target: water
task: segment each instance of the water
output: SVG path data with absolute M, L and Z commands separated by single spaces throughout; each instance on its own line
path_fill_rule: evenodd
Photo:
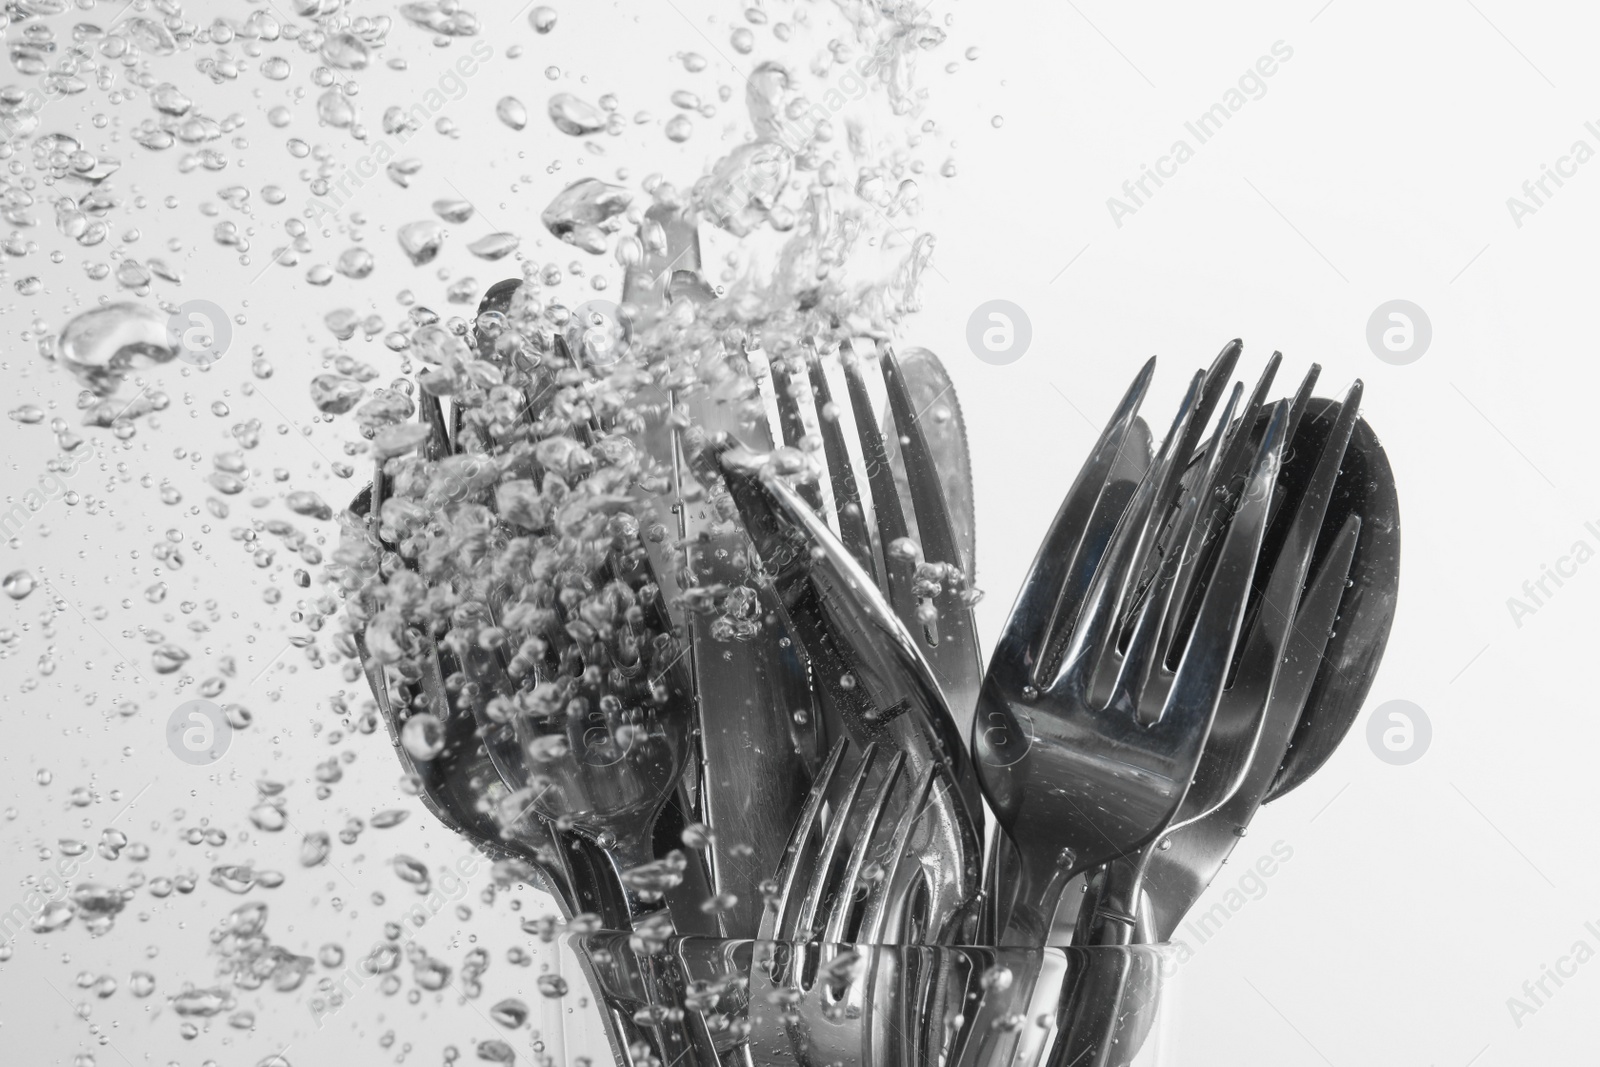
M 560 132 L 573 136 L 583 136 L 600 131 L 606 124 L 605 115 L 599 108 L 570 93 L 557 93 L 550 98 L 547 110 L 551 122 Z
M 565 1019 L 594 1018 L 593 988 L 557 954 L 561 931 L 599 927 L 595 914 L 560 919 L 527 854 L 483 853 L 439 822 L 438 773 L 464 776 L 455 824 L 581 827 L 609 844 L 677 781 L 691 749 L 689 716 L 662 711 L 684 659 L 672 623 L 690 605 L 707 605 L 718 640 L 764 640 L 761 606 L 752 587 L 698 588 L 682 567 L 664 428 L 714 400 L 743 432 L 763 421 L 764 359 L 810 343 L 832 353 L 845 335 L 893 336 L 916 305 L 916 279 L 930 251 L 913 195 L 949 152 L 922 136 L 914 61 L 943 37 L 926 15 L 815 5 L 805 18 L 730 5 L 707 28 L 649 42 L 660 64 L 631 72 L 585 58 L 586 36 L 633 33 L 631 16 L 536 6 L 524 17 L 456 0 L 355 7 L 317 0 L 215 13 L 164 2 L 114 20 L 37 0 L 7 9 L 12 89 L 0 90 L 10 327 L 8 423 L 18 456 L 6 491 L 23 503 L 2 584 L 11 603 L 0 654 L 16 672 L 4 720 L 26 754 L 29 815 L 0 825 L 21 888 L 65 860 L 77 865 L 29 907 L 28 930 L 0 960 L 0 982 L 84 956 L 96 1011 L 50 1055 L 65 1062 L 106 1038 L 153 1062 L 321 1063 L 339 1053 L 283 1048 L 313 1013 L 319 1040 L 388 1041 L 407 1062 L 434 1062 L 448 1041 L 491 1063 L 609 1055 L 602 1039 L 562 1046 Z M 216 763 L 181 763 L 167 719 L 189 700 L 209 701 L 232 746 Z M 625 872 L 641 900 L 672 895 L 717 828 L 696 823 L 674 852 Z M 513 790 L 487 764 L 460 770 L 460 737 L 498 735 L 534 777 Z M 882 57 L 872 92 L 844 108 L 827 103 L 860 55 Z M 370 531 L 346 510 L 382 461 L 391 483 Z M 462 454 L 450 455 L 420 416 L 434 404 Z M 391 697 L 392 725 L 370 693 L 362 650 Z M 779 456 L 789 476 L 815 472 L 804 448 Z M 522 286 L 479 314 L 488 287 L 508 277 Z M 725 893 L 697 903 L 719 915 L 736 906 Z M 671 927 L 645 924 L 643 943 L 664 944 Z M 89 942 L 118 965 L 86 963 Z
M 56 358 L 88 388 L 102 395 L 115 394 L 128 372 L 169 361 L 178 355 L 169 338 L 166 316 L 142 304 L 120 302 L 81 313 L 70 320 L 61 331 L 56 348 Z
M 25 570 L 17 570 L 8 573 L 0 583 L 0 587 L 8 597 L 14 600 L 21 600 L 29 596 L 36 587 L 36 579 L 31 573 Z

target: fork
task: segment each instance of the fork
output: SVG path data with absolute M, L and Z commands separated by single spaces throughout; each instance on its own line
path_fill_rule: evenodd
M 1230 681 L 1223 694 L 1185 807 L 1156 844 L 1147 845 L 1137 856 L 1116 857 L 1091 889 L 1095 904 L 1082 910 L 1075 944 L 1130 943 L 1141 895 L 1151 910 L 1152 939 L 1165 941 L 1220 868 L 1266 795 L 1308 696 L 1344 590 L 1361 520 L 1353 514 L 1340 530 L 1318 575 L 1307 587 L 1308 572 L 1359 409 L 1362 386 L 1358 381 L 1348 392 L 1308 479 L 1293 502 L 1280 492 L 1286 528 L 1268 537 L 1270 551 L 1257 566 L 1266 586 L 1253 608 Z M 1213 500 L 1226 471 L 1211 478 Z
M 1165 441 L 1125 507 L 1119 510 L 1108 480 L 1153 374 L 1153 359 L 1136 378 L 1068 496 L 1024 584 L 986 673 L 972 742 L 981 783 L 1017 851 L 1019 883 L 1001 944 L 1041 944 L 1061 890 L 1071 876 L 1135 851 L 1159 835 L 1180 810 L 1201 756 L 1244 616 L 1288 416 L 1285 404 L 1275 404 L 1250 464 L 1242 503 L 1227 526 L 1191 632 L 1178 647 L 1160 645 L 1172 604 L 1178 557 L 1163 559 L 1153 586 L 1141 591 L 1136 580 L 1173 508 L 1188 527 L 1175 529 L 1172 542 L 1184 545 L 1194 528 L 1199 507 L 1182 507 L 1181 477 L 1238 351 L 1237 342 L 1225 349 L 1210 373 L 1196 373 Z M 1141 595 L 1130 636 L 1119 650 L 1119 619 Z M 1223 455 L 1229 435 L 1220 424 L 1210 454 Z
M 854 557 L 765 456 L 756 455 L 725 435 L 707 443 L 694 458 L 703 481 L 723 478 L 764 567 L 780 595 L 790 631 L 798 636 L 813 679 L 837 732 L 849 737 L 858 752 L 877 742 L 904 754 L 912 783 L 932 776 L 935 783 L 913 829 L 913 846 L 919 861 L 886 885 L 883 911 L 869 910 L 851 940 L 882 939 L 890 943 L 961 939 L 976 910 L 979 867 L 977 821 L 981 808 L 976 781 L 939 686 L 915 642 Z M 890 820 L 897 822 L 911 804 L 911 787 L 896 790 Z
M 419 784 L 421 800 L 439 822 L 493 856 L 521 861 L 542 883 L 567 921 L 583 913 L 598 915 L 607 926 L 625 925 L 629 919 L 626 902 L 604 856 L 589 843 L 554 828 L 521 802 L 503 803 L 509 785 L 503 779 L 504 761 L 484 739 L 479 719 L 454 711 L 447 680 L 459 674 L 457 659 L 424 631 L 411 634 L 425 667 L 416 678 L 399 677 L 393 691 L 383 667 L 370 653 L 364 634 L 358 629 L 351 635 L 363 670 L 400 762 Z M 414 696 L 443 724 L 445 739 L 439 755 L 431 760 L 416 760 L 401 743 L 401 730 Z M 365 537 L 391 560 L 396 559 L 395 546 L 382 540 L 378 518 L 388 483 L 380 461 L 372 483 L 351 503 L 350 512 L 365 523 Z M 644 1036 L 634 1020 L 607 1005 L 603 1026 L 615 1060 L 623 1064 L 628 1050 Z M 443 420 L 435 399 L 431 406 L 425 401 L 419 417 L 436 429 L 428 447 L 438 449 Z M 596 974 L 592 961 L 580 954 L 579 963 L 594 985 Z
M 778 866 L 785 839 L 798 815 L 812 777 L 825 754 L 814 697 L 791 638 L 777 622 L 776 595 L 768 584 L 752 579 L 742 562 L 750 555 L 744 533 L 719 522 L 689 464 L 684 428 L 691 425 L 707 432 L 740 428 L 739 406 L 704 379 L 690 386 L 684 374 L 642 388 L 660 390 L 653 403 L 666 417 L 649 420 L 641 436 L 646 449 L 672 471 L 673 493 L 656 497 L 660 524 L 677 535 L 674 544 L 651 547 L 660 557 L 658 572 L 674 620 L 685 630 L 698 704 L 698 819 L 716 828 L 705 849 L 719 898 L 717 920 L 724 937 L 754 937 L 764 910 L 760 885 Z M 646 257 L 625 275 L 623 305 L 639 309 L 627 322 L 632 336 L 641 346 L 656 347 L 656 324 L 682 302 L 702 304 L 716 297 L 701 277 L 700 243 L 694 218 L 671 204 L 657 204 L 648 210 L 638 233 Z M 738 607 L 726 614 L 713 609 L 738 597 Z M 759 437 L 765 428 L 758 424 L 747 431 Z M 751 440 L 758 447 L 768 447 L 770 439 Z
M 433 804 L 448 826 L 481 836 L 484 827 L 465 823 L 457 809 L 484 806 L 484 795 L 494 796 L 495 776 L 509 796 L 500 796 L 501 836 L 535 841 L 545 880 L 553 886 L 568 918 L 587 903 L 606 925 L 658 935 L 669 904 L 680 933 L 707 929 L 711 919 L 700 905 L 711 895 L 703 872 L 693 857 L 676 872 L 659 870 L 650 836 L 658 828 L 675 837 L 683 824 L 674 800 L 686 747 L 689 690 L 669 641 L 632 657 L 632 663 L 609 659 L 611 688 L 650 689 L 659 708 L 643 721 L 669 727 L 642 732 L 634 725 L 635 751 L 619 753 L 631 766 L 593 769 L 561 766 L 560 746 L 588 753 L 615 748 L 619 715 L 629 715 L 626 707 L 607 708 L 592 682 L 567 691 L 566 698 L 588 694 L 604 724 L 572 723 L 572 736 L 542 749 L 528 747 L 539 731 L 527 709 L 528 691 L 508 662 L 504 647 L 464 635 L 459 627 L 500 629 L 503 589 L 456 608 L 453 627 L 437 643 L 423 634 L 425 661 L 437 666 L 425 672 L 422 687 L 451 740 L 471 734 L 477 774 L 464 779 L 453 764 L 429 763 L 426 794 L 449 797 L 456 806 Z M 686 1027 L 670 1010 L 682 997 L 671 970 L 649 961 L 645 969 L 654 983 L 646 990 L 656 1028 L 651 1038 L 666 1055 L 711 1046 L 702 1026 Z M 471 446 L 461 404 L 454 407 L 454 434 L 449 431 L 438 399 L 423 391 L 418 418 L 430 429 L 424 454 L 436 463 Z M 625 599 L 652 588 L 641 550 L 627 556 L 614 551 L 607 566 L 616 595 Z M 574 630 L 571 641 L 554 641 L 553 655 L 532 666 L 539 681 L 553 683 L 563 657 L 605 655 L 611 646 L 594 639 L 581 649 Z M 608 1033 L 618 1054 L 643 1037 L 636 1024 L 610 1005 Z M 479 312 L 508 306 L 517 282 L 494 286 Z M 380 514 L 390 481 L 381 463 L 369 499 L 372 513 Z M 646 593 L 643 606 L 659 635 L 670 630 L 658 599 Z M 526 403 L 515 421 L 531 425 L 547 396 L 523 394 Z M 559 599 L 546 607 L 564 631 L 573 624 Z M 563 339 L 555 338 L 552 355 L 559 363 L 571 363 Z M 593 424 L 574 428 L 591 444 L 598 430 Z M 663 806 L 678 824 L 657 826 Z M 547 795 L 559 789 L 566 804 L 552 805 Z M 389 711 L 390 731 L 398 731 L 400 717 Z M 530 768 L 528 759 L 538 752 L 549 757 Z M 672 723 L 682 725 L 684 738 L 672 737 Z M 614 649 L 622 651 L 628 640 L 619 633 Z M 493 469 L 497 457 L 485 450 L 485 462 Z M 681 883 L 661 885 L 676 873 Z M 579 813 L 558 810 L 576 804 Z M 587 743 L 602 733 L 598 747 Z
M 831 495 L 824 501 L 817 485 L 801 483 L 799 494 L 822 517 L 881 592 L 935 676 L 961 738 L 967 734 L 983 671 L 972 611 L 970 524 L 959 528 L 945 485 L 967 476 L 964 447 L 954 448 L 957 470 L 945 470 L 931 442 L 932 435 L 948 436 L 949 428 L 924 423 L 924 416 L 949 390 L 948 378 L 934 353 L 917 349 L 903 359 L 886 344 L 878 354 L 872 340 L 844 340 L 835 355 L 822 356 L 815 345 L 770 361 L 773 399 L 785 444 L 810 452 Z M 886 398 L 883 426 L 892 427 L 892 440 L 879 428 L 864 369 L 876 362 Z M 988 940 L 987 907 L 979 910 L 979 926 L 968 932 L 970 940 Z M 833 376 L 842 381 L 848 404 L 836 403 Z
M 861 564 L 917 643 L 943 688 L 953 716 L 965 735 L 975 704 L 983 670 L 966 582 L 973 564 L 966 556 L 922 417 L 937 397 L 917 409 L 902 359 L 887 345 L 877 359 L 887 399 L 887 416 L 898 440 L 888 442 L 875 417 L 861 365 L 871 357 L 858 351 L 856 341 L 840 345 L 838 365 L 843 376 L 869 493 L 862 497 L 845 436 L 842 411 L 834 400 L 824 359 L 812 353 L 803 357 L 841 540 Z M 804 395 L 780 360 L 774 363 L 774 389 L 787 444 L 799 445 Z M 912 514 L 905 514 L 889 447 L 892 443 L 903 467 Z M 909 519 L 914 520 L 920 545 L 911 541 Z M 872 528 L 866 522 L 865 507 L 871 506 Z M 931 353 L 921 352 L 922 360 L 937 362 Z
M 1057 1062 L 1098 1066 L 1115 1050 L 1120 1058 L 1137 1056 L 1154 1014 L 1154 977 L 1130 973 L 1120 958 L 1104 956 L 1105 947 L 1166 940 L 1227 859 L 1267 792 L 1307 699 L 1344 593 L 1360 526 L 1357 515 L 1347 516 L 1309 588 L 1306 579 L 1356 420 L 1362 388 L 1359 381 L 1349 391 L 1331 430 L 1323 433 L 1320 453 L 1298 457 L 1304 474 L 1281 478 L 1273 499 L 1278 511 L 1260 554 L 1257 584 L 1265 587 L 1252 607 L 1230 683 L 1224 692 L 1185 808 L 1158 840 L 1131 856 L 1116 857 L 1089 881 L 1073 941 L 1086 946 L 1085 965 L 1064 992 Z M 1232 503 L 1225 489 L 1231 475 L 1197 460 L 1192 472 L 1224 514 Z M 1295 398 L 1292 424 L 1305 409 L 1319 368 L 1313 367 Z M 1255 424 L 1264 387 L 1276 369 L 1275 356 L 1240 427 Z

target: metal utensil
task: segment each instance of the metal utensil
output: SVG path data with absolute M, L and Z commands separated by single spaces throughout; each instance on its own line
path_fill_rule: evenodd
M 1365 630 L 1364 651 L 1356 656 L 1361 674 L 1347 678 L 1336 692 L 1364 694 L 1380 659 L 1397 577 L 1398 551 L 1383 538 L 1361 566 L 1360 532 L 1370 524 L 1359 505 L 1375 502 L 1374 514 L 1382 529 L 1397 531 L 1398 519 L 1392 480 L 1369 427 L 1355 415 L 1360 383 L 1343 404 L 1314 397 L 1301 404 L 1303 412 L 1279 486 L 1289 489 L 1282 514 L 1262 553 L 1282 557 L 1318 549 L 1317 574 L 1300 601 L 1268 702 L 1264 726 L 1247 774 L 1236 793 L 1216 811 L 1168 835 L 1164 848 L 1151 853 L 1143 880 L 1136 941 L 1166 941 L 1233 849 L 1279 769 L 1290 734 L 1304 717 L 1318 713 L 1309 696 L 1334 644 L 1328 637 L 1343 603 L 1360 603 L 1367 595 L 1363 584 L 1370 580 L 1383 592 L 1374 602 L 1390 606 L 1367 617 L 1380 623 Z M 1151 982 L 1104 967 L 1084 977 L 1097 987 L 1077 990 L 1071 1056 L 1086 1057 L 1116 1042 L 1123 1056 L 1136 1055 L 1148 1032 L 1156 993 Z M 1087 941 L 1097 936 L 1092 921 L 1102 913 L 1107 879 L 1091 880 L 1080 917 L 1080 932 Z M 1291 585 L 1275 570 L 1257 611 L 1265 618 Z M 1238 671 L 1250 670 L 1248 653 Z
M 457 660 L 429 634 L 417 630 L 409 635 L 423 667 L 414 679 L 401 674 L 393 693 L 383 666 L 371 656 L 362 632 L 352 634 L 362 667 L 401 764 L 419 784 L 419 794 L 428 810 L 445 825 L 493 857 L 515 859 L 551 893 L 563 917 L 569 920 L 582 913 L 597 915 L 608 925 L 622 925 L 629 917 L 625 898 L 603 855 L 588 843 L 556 830 L 522 803 L 505 795 L 517 787 L 501 778 L 501 768 L 483 738 L 477 718 L 453 707 L 446 680 L 459 674 Z M 426 707 L 444 727 L 441 751 L 431 760 L 416 760 L 400 741 L 407 708 Z M 380 462 L 373 482 L 356 497 L 349 510 L 365 524 L 366 538 L 394 565 L 401 565 L 391 546 L 381 539 L 377 517 L 386 495 L 387 482 Z M 625 1050 L 644 1036 L 632 1019 L 606 1008 L 603 1027 L 615 1058 L 622 1063 Z M 425 405 L 420 417 L 438 430 L 443 425 L 437 409 Z M 580 965 L 594 983 L 592 962 L 580 956 Z
M 893 446 L 898 465 L 890 458 L 890 440 L 879 427 L 863 369 L 873 358 L 870 341 L 841 343 L 836 364 L 848 398 L 848 408 L 835 401 L 828 360 L 809 351 L 770 361 L 774 397 L 785 444 L 799 449 L 813 432 L 821 442 L 820 457 L 832 496 L 832 510 L 827 512 L 819 485 L 800 485 L 800 496 L 820 514 L 828 513 L 840 538 L 912 635 L 939 682 L 964 738 L 983 672 L 970 605 L 971 558 L 946 494 L 947 472 L 931 442 L 939 439 L 949 456 L 949 430 L 934 428 L 927 411 L 939 394 L 919 405 L 913 389 L 925 392 L 943 376 L 934 356 L 924 351 L 912 362 L 914 377 L 890 348 L 876 357 L 895 427 Z M 854 427 L 854 456 L 846 430 L 846 417 Z M 954 459 L 965 463 L 964 448 L 956 448 Z M 898 481 L 907 483 L 904 502 Z M 857 458 L 864 478 L 857 476 Z
M 764 914 L 760 886 L 777 868 L 825 747 L 810 683 L 792 637 L 783 627 L 774 590 L 742 562 L 750 556 L 747 537 L 714 514 L 689 462 L 683 427 L 690 424 L 707 433 L 742 431 L 760 448 L 771 447 L 762 425 L 744 425 L 736 405 L 703 380 L 693 388 L 663 387 L 654 401 L 665 416 L 648 424 L 641 437 L 646 449 L 673 470 L 671 497 L 657 497 L 660 520 L 674 536 L 670 552 L 681 553 L 681 567 L 659 552 L 657 573 L 674 620 L 686 633 L 697 704 L 697 818 L 716 829 L 705 849 L 719 901 L 716 922 L 723 937 L 754 937 Z M 646 259 L 625 276 L 623 303 L 638 309 L 629 327 L 635 339 L 647 338 L 655 321 L 681 300 L 701 304 L 715 296 L 702 280 L 698 229 L 690 217 L 666 204 L 648 210 L 640 231 Z
M 904 865 L 886 884 L 883 913 L 866 926 L 866 939 L 891 943 L 959 941 L 973 919 L 977 902 L 981 803 L 973 773 L 942 694 L 916 644 L 852 554 L 765 458 L 725 438 L 710 442 L 695 459 L 703 481 L 720 472 L 783 605 L 790 630 L 798 635 L 816 688 L 823 694 L 825 709 L 860 753 L 875 743 L 905 754 L 905 788 L 896 788 L 890 816 L 896 823 L 913 800 L 910 785 L 932 775 L 935 784 L 918 819 L 912 841 L 917 863 Z
M 1250 608 L 1237 659 L 1224 690 L 1188 797 L 1165 833 L 1135 854 L 1113 858 L 1092 887 L 1094 906 L 1082 910 L 1074 944 L 1131 944 L 1142 893 L 1154 911 L 1154 938 L 1165 941 L 1231 852 L 1275 775 L 1294 724 L 1298 721 L 1343 592 L 1360 520 L 1353 518 L 1310 589 L 1305 582 L 1359 407 L 1361 382 L 1350 390 L 1320 451 L 1312 451 L 1304 438 L 1296 438 L 1296 459 L 1316 461 L 1309 474 L 1281 475 L 1273 494 L 1288 529 L 1269 531 L 1257 567 L 1258 599 Z M 1211 467 L 1203 459 L 1193 464 L 1192 479 L 1206 483 L 1197 498 L 1226 511 L 1236 506 L 1224 488 L 1235 479 L 1232 472 Z M 1241 417 L 1236 431 L 1250 436 L 1260 413 L 1257 403 Z
M 1345 465 L 1335 489 L 1317 551 L 1319 560 L 1326 554 L 1338 521 L 1353 513 L 1362 519 L 1350 572 L 1350 584 L 1339 610 L 1338 620 L 1280 770 L 1263 802 L 1270 803 L 1297 787 L 1326 762 L 1354 722 L 1376 677 L 1396 611 L 1400 569 L 1400 514 L 1394 475 L 1384 448 L 1369 425 L 1364 420 L 1358 421 L 1346 450 Z M 1327 401 L 1320 401 L 1307 411 L 1306 421 L 1315 429 L 1332 425 Z
M 1196 620 L 1174 671 L 1168 669 L 1169 649 L 1158 645 L 1170 607 L 1175 566 L 1164 566 L 1154 591 L 1135 590 L 1135 580 L 1170 509 L 1179 503 L 1180 474 L 1219 395 L 1216 375 L 1197 374 L 1159 454 L 1111 532 L 1074 522 L 1077 515 L 1094 512 L 1153 371 L 1153 360 L 1139 375 L 1058 515 L 1012 612 L 986 675 L 973 744 L 983 788 L 1020 854 L 1020 884 L 1003 943 L 1042 943 L 1059 891 L 1072 875 L 1138 849 L 1161 832 L 1180 809 L 1201 753 L 1244 614 L 1273 479 L 1279 463 L 1287 411 L 1277 405 L 1251 463 L 1246 499 L 1228 528 Z M 1147 593 L 1127 643 L 1119 650 L 1117 624 L 1136 593 Z M 1092 573 L 1079 613 L 1070 616 L 1086 573 Z M 1103 697 L 1095 668 L 1105 665 L 1111 680 Z M 1048 655 L 1065 638 L 1061 656 Z

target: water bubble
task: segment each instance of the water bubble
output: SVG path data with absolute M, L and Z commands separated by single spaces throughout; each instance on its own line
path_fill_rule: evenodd
M 468 245 L 468 251 L 479 258 L 491 261 L 501 259 L 517 249 L 520 244 L 520 238 L 513 233 L 497 232 L 479 238 Z
M 437 717 L 428 713 L 419 713 L 408 719 L 401 731 L 401 744 L 413 758 L 424 761 L 432 761 L 443 751 L 445 743 L 444 726 Z
M 65 927 L 75 916 L 74 906 L 66 900 L 52 900 L 43 907 L 34 918 L 30 926 L 31 930 L 36 933 L 50 933 Z
M 444 221 L 456 224 L 465 223 L 471 219 L 475 210 L 473 204 L 465 200 L 449 199 L 440 199 L 433 202 L 432 209 Z
M 72 319 L 63 330 L 57 343 L 57 359 L 87 387 L 103 397 L 114 393 L 123 374 L 129 371 L 169 361 L 178 354 L 169 342 L 168 317 L 142 304 L 114 303 L 84 312 Z
M 444 227 L 431 220 L 422 220 L 402 225 L 397 232 L 397 238 L 401 247 L 413 265 L 420 266 L 433 261 L 441 250 L 446 234 Z
M 36 580 L 30 571 L 24 570 L 15 570 L 6 575 L 0 585 L 7 596 L 14 600 L 22 600 L 32 593 L 36 587 Z
M 521 130 L 526 127 L 529 116 L 526 106 L 519 100 L 512 96 L 504 96 L 497 102 L 495 112 L 500 121 L 513 130 Z
M 525 1024 L 530 1014 L 528 1005 L 518 998 L 505 998 L 491 1007 L 489 1012 L 491 1020 L 508 1029 L 517 1029 Z
M 297 514 L 325 521 L 330 520 L 333 516 L 333 509 L 317 493 L 307 490 L 298 490 L 288 494 L 285 501 L 290 510 Z
M 541 5 L 534 8 L 530 14 L 529 22 L 538 34 L 547 34 L 555 28 L 557 20 L 557 13 L 555 8 Z
M 167 643 L 160 646 L 152 652 L 152 665 L 158 674 L 169 674 L 178 670 L 190 657 L 188 651 L 178 645 Z
M 339 256 L 335 266 L 338 272 L 354 280 L 364 279 L 370 275 L 375 267 L 375 259 L 367 249 L 358 246 L 348 249 Z
M 265 832 L 278 832 L 284 829 L 287 824 L 287 817 L 281 808 L 271 804 L 260 804 L 251 809 L 249 815 L 252 823 L 259 829 Z
M 366 68 L 370 58 L 368 46 L 360 37 L 348 32 L 328 34 L 320 52 L 322 59 L 331 67 L 342 70 L 358 71 Z
M 324 374 L 313 378 L 310 384 L 310 393 L 312 401 L 319 410 L 328 414 L 342 414 L 352 409 L 365 393 L 365 389 L 359 382 L 336 375 Z
M 308 868 L 318 866 L 326 860 L 331 851 L 331 837 L 326 831 L 314 831 L 307 834 L 303 837 L 299 858 L 301 865 Z
M 557 195 L 541 214 L 541 220 L 551 234 L 594 253 L 603 252 L 606 246 L 607 233 L 617 217 L 627 211 L 632 198 L 626 189 L 587 177 L 570 184 Z
M 337 88 L 331 88 L 322 94 L 317 100 L 317 113 L 320 120 L 326 125 L 337 128 L 348 128 L 355 122 L 355 109 L 347 96 Z
M 193 101 L 171 83 L 163 83 L 153 88 L 150 92 L 151 102 L 155 109 L 170 116 L 183 116 L 193 108 Z
M 549 117 L 559 131 L 572 136 L 582 136 L 598 132 L 606 127 L 606 115 L 598 108 L 569 93 L 558 93 L 551 97 L 548 106 Z

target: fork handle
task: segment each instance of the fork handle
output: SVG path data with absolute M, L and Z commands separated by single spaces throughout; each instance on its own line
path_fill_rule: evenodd
M 1081 947 L 1137 944 L 1151 940 L 1148 908 L 1142 908 L 1144 865 L 1136 858 L 1116 858 L 1089 877 L 1084 902 L 1074 929 L 1073 944 Z
M 999 877 L 1000 885 L 1010 881 L 1017 886 L 1007 908 L 1002 905 L 999 913 L 1006 917 L 1000 927 L 1003 933 L 997 944 L 1003 946 L 1037 948 L 1044 946 L 1048 938 L 1054 914 L 1064 888 L 1075 872 L 1066 864 L 1053 865 L 1044 871 L 1037 870 L 1022 857 L 1017 849 L 1009 849 L 1010 857 L 1001 857 L 1001 862 L 1011 858 L 1010 869 Z

